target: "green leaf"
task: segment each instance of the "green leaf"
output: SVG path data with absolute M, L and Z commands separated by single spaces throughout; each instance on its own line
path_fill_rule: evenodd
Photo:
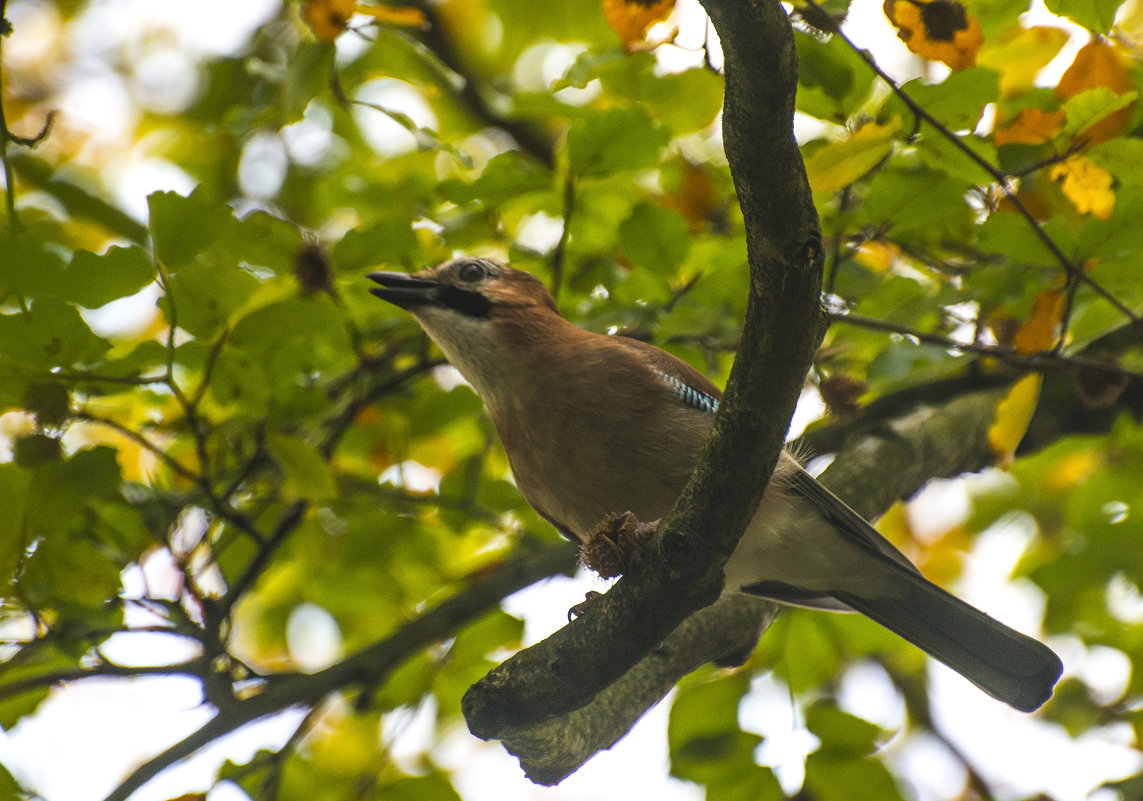
M 97 190 L 84 186 L 62 175 L 58 165 L 25 153 L 14 152 L 8 156 L 9 163 L 14 167 L 17 176 L 29 186 L 42 190 L 55 199 L 73 216 L 95 222 L 112 234 L 139 245 L 145 245 L 149 237 L 147 228 L 118 206 L 100 196 Z
M 991 140 L 970 134 L 957 137 L 956 143 L 934 130 L 932 126 L 923 126 L 924 133 L 919 142 L 917 151 L 926 166 L 967 184 L 984 185 L 994 180 L 992 174 L 962 150 L 957 144 L 963 145 L 982 159 L 985 163 L 995 165 L 997 161 L 997 151 Z
M 70 619 L 87 620 L 94 627 L 103 622 L 102 617 L 115 608 L 108 604 L 116 598 L 121 585 L 120 574 L 125 565 L 111 559 L 93 542 L 80 536 L 60 531 L 46 532 L 39 541 L 35 552 L 27 562 L 19 582 L 20 592 L 30 605 L 36 608 L 50 608 Z
M 1028 10 L 1028 0 L 967 0 L 964 4 L 971 15 L 977 19 L 980 24 L 987 45 L 993 38 L 1016 25 L 1019 16 Z
M 109 349 L 109 343 L 94 334 L 73 306 L 55 300 L 39 300 L 26 312 L 11 314 L 0 314 L 0 359 L 9 359 L 26 368 L 41 369 L 72 366 L 78 363 L 90 363 Z
M 1060 16 L 1064 16 L 1096 33 L 1105 33 L 1110 29 L 1122 0 L 1045 0 L 1045 4 L 1049 11 Z
M 1086 154 L 1091 160 L 1114 175 L 1117 179 L 1125 185 L 1136 187 L 1143 185 L 1143 139 L 1114 138 L 1091 147 Z
M 38 433 L 18 437 L 12 444 L 12 450 L 13 462 L 22 467 L 33 468 L 41 464 L 60 461 L 62 450 L 58 439 L 49 435 Z
M 67 296 L 63 279 L 64 269 L 63 259 L 58 252 L 47 247 L 44 242 L 29 233 L 19 231 L 11 227 L 4 227 L 0 232 L 0 253 L 4 254 L 0 261 L 0 301 L 11 302 L 15 299 L 47 298 L 62 299 Z
M 1139 224 L 1140 216 L 1143 212 L 1143 193 L 1135 192 L 1124 192 L 1119 197 L 1110 217 L 1106 221 L 1093 217 L 1086 221 L 1081 231 L 1080 240 L 1085 257 L 1098 257 L 1102 259 L 1118 259 L 1135 257 L 1136 262 L 1143 258 L 1143 229 Z
M 873 74 L 857 53 L 836 36 L 825 41 L 796 30 L 795 37 L 799 59 L 797 107 L 800 111 L 827 121 L 843 124 L 857 111 L 860 105 L 869 95 Z
M 22 799 L 30 796 L 16 781 L 7 768 L 0 764 L 0 799 L 7 801 L 10 799 Z M 13 723 L 0 721 L 0 725 L 3 725 L 5 729 L 10 729 Z
M 805 783 L 812 797 L 821 801 L 903 801 L 903 797 L 888 769 L 881 762 L 871 759 L 855 759 L 835 756 L 820 751 L 807 757 Z
M 405 265 L 417 250 L 418 244 L 410 226 L 406 223 L 382 219 L 365 228 L 358 228 L 348 231 L 334 247 L 332 253 L 332 260 L 338 271 L 346 273 L 388 264 Z
M 63 528 L 76 520 L 90 498 L 112 496 L 117 492 L 122 479 L 116 451 L 109 446 L 99 446 L 91 449 L 79 451 L 65 461 L 51 461 L 40 465 L 34 474 L 28 492 L 28 502 L 25 513 L 27 521 L 47 529 Z
M 658 273 L 673 274 L 676 268 L 686 259 L 690 246 L 690 237 L 687 225 L 679 213 L 648 201 L 637 206 L 631 215 L 620 226 L 619 232 L 621 247 L 635 265 Z
M 999 96 L 1000 75 L 994 70 L 982 66 L 951 73 L 947 78 L 937 83 L 924 83 L 922 79 L 914 79 L 901 87 L 911 98 L 947 128 L 953 131 L 972 130 L 976 128 L 986 105 L 996 101 Z M 886 107 L 905 117 L 908 113 L 903 104 L 895 97 Z
M 297 438 L 271 432 L 267 437 L 267 447 L 272 457 L 282 470 L 285 476 L 287 486 L 293 494 L 302 499 L 313 501 L 324 501 L 336 496 L 337 488 L 328 464 L 314 447 Z
M 195 257 L 223 235 L 233 231 L 235 221 L 230 207 L 223 203 L 211 202 L 206 199 L 204 190 L 199 189 L 186 198 L 174 192 L 157 192 L 148 196 L 151 229 L 157 258 L 169 269 L 176 270 L 190 263 Z
M 20 680 L 52 674 L 57 671 L 75 667 L 75 660 L 43 641 L 25 644 L 10 658 L 6 653 L 6 662 L 0 666 L 0 685 L 13 684 Z M 9 732 L 24 717 L 33 713 L 41 702 L 45 700 L 51 690 L 52 685 L 48 684 L 0 701 L 0 727 Z M 0 778 L 0 789 L 4 788 L 4 780 Z M 10 796 L 0 796 L 7 801 Z
M 665 128 L 655 124 L 644 110 L 638 107 L 608 110 L 583 121 L 576 121 L 569 130 L 567 143 L 569 164 L 573 172 L 582 177 L 601 176 L 615 172 L 641 169 L 657 164 L 661 150 L 667 144 L 669 136 Z
M 1081 92 L 1067 100 L 1063 106 L 1066 117 L 1066 121 L 1063 133 L 1069 136 L 1075 136 L 1111 114 L 1132 104 L 1138 97 L 1138 93 L 1133 91 L 1117 94 L 1107 86 L 1099 86 Z
M 722 77 L 713 71 L 705 68 L 696 68 L 677 73 L 662 75 L 648 73 L 642 82 L 641 101 L 650 110 L 654 117 L 665 125 L 676 135 L 686 134 L 704 128 L 713 122 L 722 106 L 723 86 Z
M 238 220 L 233 226 L 232 238 L 227 242 L 227 248 L 241 263 L 254 268 L 267 269 L 280 276 L 292 274 L 296 257 L 304 242 L 302 231 L 295 225 L 265 212 L 255 211 Z
M 806 710 L 806 727 L 821 741 L 820 752 L 835 756 L 858 757 L 865 756 L 874 752 L 882 740 L 886 739 L 887 733 L 875 724 L 840 710 L 831 704 L 819 702 L 811 705 Z
M 749 688 L 749 675 L 741 672 L 711 680 L 692 680 L 682 685 L 671 709 L 668 731 L 672 775 L 701 783 L 717 780 L 726 770 L 728 765 L 752 763 L 753 750 L 761 740 L 758 736 L 740 731 L 737 720 L 738 703 Z
M 781 662 L 775 669 L 787 682 L 792 692 L 796 694 L 822 687 L 835 678 L 840 672 L 843 656 L 836 642 L 819 626 L 815 625 L 814 616 L 822 613 L 799 611 L 789 615 L 788 634 L 782 653 Z
M 434 772 L 424 776 L 406 778 L 386 787 L 384 791 L 384 798 L 388 801 L 461 801 L 461 797 L 453 787 L 445 776 L 438 772 Z
M 232 414 L 248 419 L 263 419 L 267 414 L 272 396 L 272 390 L 263 367 L 252 355 L 237 348 L 229 347 L 222 350 L 217 357 L 210 378 L 210 388 L 213 399 L 221 406 L 234 406 Z
M 69 299 L 86 308 L 96 308 L 117 299 L 134 294 L 154 280 L 156 273 L 155 266 L 146 252 L 139 246 L 126 247 L 112 247 L 100 256 L 85 250 L 77 251 L 64 274 L 63 279 Z
M 167 279 L 168 295 L 161 298 L 159 303 L 168 321 L 198 338 L 209 339 L 228 322 L 232 314 L 244 304 L 260 285 L 259 280 L 235 263 L 224 263 L 205 260 L 197 260 L 184 266 Z
M 925 169 L 887 169 L 879 172 L 872 180 L 865 200 L 860 209 L 861 216 L 878 226 L 888 226 L 894 236 L 915 237 L 924 241 L 934 241 L 946 236 L 965 237 L 972 226 L 973 214 L 964 198 L 968 185 L 943 173 Z
M 881 125 L 874 122 L 867 123 L 847 139 L 830 143 L 813 153 L 806 161 L 806 169 L 810 184 L 815 194 L 835 192 L 852 184 L 878 165 L 892 151 L 897 133 L 900 127 L 900 118 L 894 118 L 891 122 Z

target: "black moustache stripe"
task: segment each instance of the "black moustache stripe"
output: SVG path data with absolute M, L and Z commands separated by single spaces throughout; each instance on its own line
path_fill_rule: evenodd
M 467 316 L 479 318 L 488 317 L 493 304 L 488 298 L 479 293 L 465 290 L 449 285 L 443 285 L 438 293 L 437 300 L 441 306 L 453 309 Z

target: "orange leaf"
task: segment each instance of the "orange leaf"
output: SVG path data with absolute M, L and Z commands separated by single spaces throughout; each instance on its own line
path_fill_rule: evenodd
M 994 141 L 997 146 L 1012 144 L 1034 145 L 1049 142 L 1062 130 L 1066 117 L 1065 112 L 1061 109 L 1051 113 L 1035 107 L 1030 107 L 1021 110 L 1007 128 L 995 132 Z
M 1035 411 L 1043 376 L 1038 373 L 1031 373 L 1018 380 L 997 406 L 995 418 L 988 431 L 988 438 L 990 449 L 996 457 L 1000 466 L 1006 468 L 1011 464 L 1016 450 L 1025 433 Z
M 344 29 L 354 12 L 355 0 L 307 0 L 302 9 L 303 18 L 319 38 L 330 42 L 335 41 Z
M 1084 156 L 1074 155 L 1063 162 L 1053 165 L 1050 172 L 1051 179 L 1063 179 L 1062 192 L 1081 214 L 1088 214 L 1107 220 L 1111 215 L 1115 202 L 1115 195 L 1111 188 L 1112 175 Z
M 1047 350 L 1053 346 L 1057 339 L 1057 331 L 1066 306 L 1066 297 L 1057 290 L 1045 290 L 1038 293 L 1034 301 L 1032 315 L 1019 329 L 1013 337 L 1013 344 L 1017 353 L 1024 355 L 1030 355 Z
M 602 5 L 603 14 L 607 22 L 618 35 L 624 45 L 628 47 L 642 40 L 645 32 L 653 23 L 666 19 L 674 8 L 675 0 L 603 0 Z
M 682 166 L 675 185 L 668 188 L 662 199 L 663 205 L 669 208 L 673 208 L 682 214 L 692 232 L 698 232 L 717 217 L 722 208 L 723 203 L 710 177 L 702 166 L 686 162 Z
M 1105 87 L 1120 95 L 1136 88 L 1123 58 L 1112 46 L 1099 39 L 1095 39 L 1079 50 L 1072 63 L 1061 77 L 1055 91 L 1060 98 L 1068 99 L 1084 91 L 1099 87 Z M 1090 126 L 1081 133 L 1081 138 L 1088 140 L 1092 144 L 1108 140 L 1124 132 L 1131 120 L 1135 103 L 1112 113 Z
M 911 51 L 925 58 L 942 62 L 954 70 L 963 70 L 975 65 L 977 54 L 984 42 L 979 22 L 968 13 L 964 6 L 955 0 L 885 0 L 883 11 L 898 31 L 898 36 Z

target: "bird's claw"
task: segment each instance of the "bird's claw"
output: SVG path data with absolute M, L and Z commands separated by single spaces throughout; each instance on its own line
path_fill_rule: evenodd
M 569 623 L 574 619 L 582 614 L 594 603 L 604 595 L 602 593 L 595 591 L 588 591 L 583 601 L 570 607 L 568 611 L 568 619 Z

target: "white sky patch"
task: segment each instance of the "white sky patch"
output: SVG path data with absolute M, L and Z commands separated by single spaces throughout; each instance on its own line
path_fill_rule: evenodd
M 305 111 L 302 119 L 281 129 L 280 133 L 285 144 L 290 159 L 299 164 L 306 166 L 317 166 L 333 151 L 336 140 L 332 132 L 332 117 L 326 106 L 318 101 L 311 101 Z
M 334 663 L 343 656 L 342 639 L 340 629 L 332 614 L 322 607 L 307 602 L 298 605 L 290 613 L 286 627 L 286 642 L 290 657 L 302 671 L 311 673 L 316 672 Z
M 439 471 L 414 461 L 409 460 L 391 466 L 381 473 L 378 478 L 379 484 L 386 484 L 407 489 L 411 492 L 439 492 L 439 487 L 442 476 Z
M 516 243 L 520 246 L 535 253 L 548 253 L 556 247 L 563 233 L 563 220 L 543 212 L 538 212 L 524 218 L 517 230 L 515 236 Z
M 789 794 L 796 792 L 803 784 L 805 776 L 805 757 L 817 749 L 821 741 L 806 728 L 800 712 L 785 683 L 768 673 L 755 677 L 751 682 L 750 690 L 741 700 L 738 711 L 739 724 L 743 730 L 760 735 L 764 738 L 756 750 L 755 757 L 760 764 L 771 767 L 782 788 Z
M 167 46 L 158 46 L 149 50 L 132 67 L 132 88 L 139 103 L 159 114 L 177 114 L 187 109 L 195 100 L 201 87 L 201 82 L 198 67 L 186 51 Z
M 435 114 L 422 95 L 409 83 L 391 78 L 381 78 L 363 84 L 355 94 L 355 99 L 407 117 L 418 127 L 436 130 L 438 122 Z M 407 127 L 380 110 L 356 104 L 351 111 L 364 138 L 373 150 L 383 157 L 392 158 L 415 151 L 418 146 L 417 139 Z
M 182 169 L 173 163 L 161 158 L 138 155 L 132 157 L 130 162 L 116 169 L 107 171 L 110 185 L 113 189 L 116 204 L 138 221 L 147 221 L 149 214 L 147 198 L 151 193 L 161 191 L 173 191 L 188 197 L 197 185 L 196 181 Z
M 85 309 L 81 311 L 83 318 L 97 335 L 106 338 L 126 338 L 135 337 L 147 328 L 158 313 L 156 303 L 161 294 L 159 287 L 153 282 L 132 295 L 114 300 L 96 309 Z
M 285 145 L 281 137 L 274 133 L 263 131 L 254 134 L 244 143 L 238 165 L 238 181 L 243 192 L 251 198 L 268 198 L 276 194 L 285 180 L 289 164 Z

